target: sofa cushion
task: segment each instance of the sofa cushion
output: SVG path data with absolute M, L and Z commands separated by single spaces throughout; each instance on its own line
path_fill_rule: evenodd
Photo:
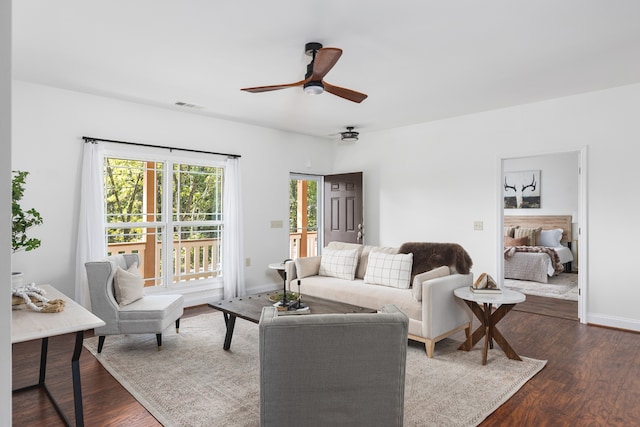
M 442 266 L 433 269 L 429 271 L 416 275 L 413 280 L 412 290 L 413 296 L 416 301 L 422 301 L 422 287 L 423 282 L 432 279 L 446 276 L 450 274 L 450 270 L 448 266 Z
M 116 300 L 120 306 L 126 306 L 140 299 L 144 296 L 144 283 L 139 271 L 137 263 L 134 263 L 126 270 L 119 266 L 116 269 L 114 280 L 114 291 Z
M 320 276 L 311 276 L 302 280 L 300 290 L 303 302 L 306 295 L 337 301 L 377 310 L 384 304 L 394 304 L 409 317 L 418 321 L 422 320 L 422 305 L 413 298 L 411 289 L 401 289 L 384 286 L 375 286 L 358 279 L 352 281 Z M 314 305 L 310 304 L 312 314 Z
M 295 261 L 296 272 L 297 278 L 301 279 L 309 276 L 318 275 L 320 267 L 321 261 L 321 256 L 315 256 L 311 257 L 307 257 L 297 258 Z
M 366 271 L 368 264 L 368 258 L 371 251 L 373 251 L 391 254 L 398 254 L 398 248 L 390 247 L 380 247 L 368 245 L 362 246 L 362 249 L 355 278 L 364 279 Z
M 322 276 L 328 276 L 342 279 L 351 280 L 355 279 L 355 274 L 359 253 L 359 249 L 336 250 L 327 247 L 323 251 L 321 258 L 320 266 L 318 274 Z
M 372 250 L 369 254 L 369 258 L 364 281 L 365 283 L 387 286 L 404 289 L 409 289 L 413 258 L 413 254 L 389 254 Z

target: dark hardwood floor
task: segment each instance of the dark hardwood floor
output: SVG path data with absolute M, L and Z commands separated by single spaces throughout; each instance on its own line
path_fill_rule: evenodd
M 547 366 L 526 384 L 509 400 L 488 417 L 481 426 L 640 426 L 640 334 L 580 324 L 576 321 L 513 309 L 497 326 L 517 352 L 523 356 L 548 360 Z M 160 425 L 100 364 L 87 350 L 83 349 L 81 360 L 81 370 L 84 401 L 85 426 L 156 426 Z M 47 383 L 69 417 L 73 420 L 72 388 L 70 378 L 70 361 L 73 344 L 73 335 L 49 339 L 49 354 Z M 13 426 L 54 426 L 63 425 L 43 392 L 35 390 L 13 395 Z M 13 345 L 13 389 L 38 381 L 39 341 Z M 186 309 L 186 317 L 211 310 L 205 306 Z M 482 369 L 479 360 L 478 369 Z

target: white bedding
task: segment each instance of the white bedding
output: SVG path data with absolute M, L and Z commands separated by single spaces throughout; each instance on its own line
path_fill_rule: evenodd
M 557 253 L 560 259 L 560 263 L 564 264 L 568 262 L 570 262 L 574 260 L 574 258 L 571 251 L 568 247 L 561 246 L 559 247 L 555 247 L 551 248 L 554 249 Z
M 555 275 L 554 265 L 548 255 L 544 253 L 515 252 L 509 259 L 505 259 L 504 269 L 505 273 L 505 278 L 514 279 L 535 281 L 543 283 L 547 283 L 547 278 Z M 569 248 L 563 246 L 561 247 L 553 247 L 559 257 L 561 265 L 574 260 L 573 255 Z

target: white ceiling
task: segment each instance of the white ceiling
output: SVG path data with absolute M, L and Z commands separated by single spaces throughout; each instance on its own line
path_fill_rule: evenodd
M 204 107 L 191 112 L 323 137 L 352 126 L 363 133 L 640 82 L 640 0 L 422 0 L 369 1 L 323 0 L 113 0 L 105 1 L 69 0 L 13 0 L 13 71 L 16 79 L 176 109 L 176 100 Z M 314 41 L 343 49 L 343 56 L 325 78 L 329 83 L 367 93 L 370 97 L 359 105 L 329 94 L 306 96 L 300 87 L 257 94 L 239 91 L 243 87 L 288 83 L 303 80 L 309 57 L 304 54 L 304 43 Z

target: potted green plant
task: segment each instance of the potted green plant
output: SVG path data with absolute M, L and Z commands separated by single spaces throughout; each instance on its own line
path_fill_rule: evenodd
M 13 175 L 12 180 L 12 253 L 23 251 L 30 251 L 36 249 L 41 245 L 41 241 L 36 238 L 28 238 L 27 231 L 34 226 L 42 224 L 43 220 L 40 213 L 33 208 L 26 210 L 19 204 L 23 197 L 26 183 L 26 178 L 29 172 L 23 171 L 12 171 Z M 22 281 L 22 272 L 14 272 L 12 275 L 12 287 L 20 286 Z

